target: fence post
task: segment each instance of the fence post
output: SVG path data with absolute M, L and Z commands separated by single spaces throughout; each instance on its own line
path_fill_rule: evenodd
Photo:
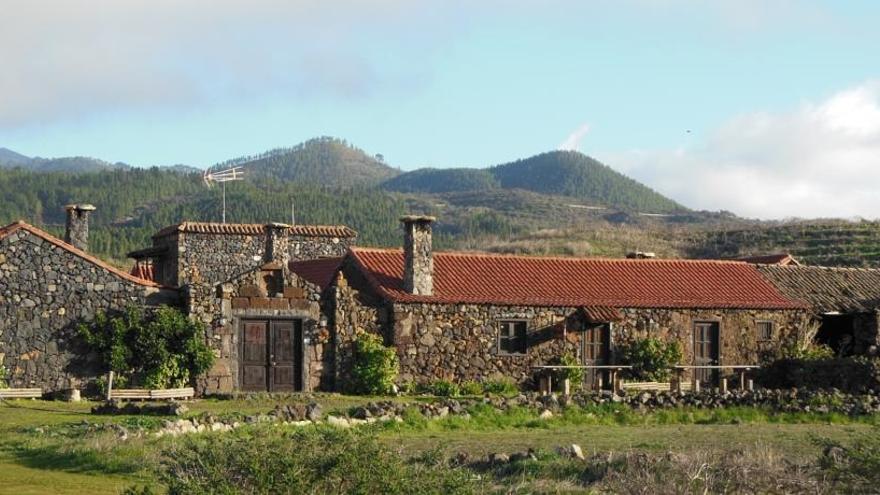
M 110 370 L 108 376 L 107 388 L 106 395 L 106 401 L 110 401 L 112 396 L 112 392 L 114 376 L 114 371 Z

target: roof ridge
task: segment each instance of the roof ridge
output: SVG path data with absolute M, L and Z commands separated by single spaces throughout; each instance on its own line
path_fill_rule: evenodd
M 0 240 L 15 231 L 23 229 L 58 247 L 82 258 L 87 261 L 113 273 L 122 278 L 141 285 L 153 287 L 167 288 L 153 281 L 142 279 L 113 266 L 86 252 L 22 220 L 20 220 L 0 229 Z
M 726 265 L 733 264 L 737 265 L 750 264 L 745 262 L 737 260 L 697 259 L 672 258 L 660 259 L 642 259 L 620 258 L 590 257 L 565 256 L 557 255 L 550 256 L 542 255 L 522 255 L 503 253 L 493 253 L 478 251 L 434 251 L 435 255 L 463 257 L 477 257 L 501 259 L 536 260 L 586 261 L 605 262 L 621 262 L 645 264 L 650 263 L 654 264 L 671 263 L 713 264 Z M 349 249 L 355 252 L 382 252 L 393 253 L 402 252 L 402 248 L 387 248 L 354 246 Z

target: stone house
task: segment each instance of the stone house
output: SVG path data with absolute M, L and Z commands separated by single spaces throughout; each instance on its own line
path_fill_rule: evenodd
M 81 348 L 75 336 L 77 323 L 91 321 L 98 311 L 121 310 L 132 304 L 149 307 L 161 304 L 178 305 L 178 293 L 155 282 L 139 278 L 117 269 L 87 253 L 88 239 L 88 215 L 95 208 L 89 205 L 69 205 L 67 209 L 67 227 L 64 241 L 22 221 L 0 228 L 0 365 L 6 369 L 8 383 L 14 387 L 38 387 L 51 391 L 79 388 L 84 382 L 94 378 L 96 372 L 86 358 L 90 350 Z
M 800 301 L 809 306 L 812 319 L 818 326 L 816 341 L 828 345 L 841 355 L 877 355 L 880 348 L 880 271 L 876 269 L 783 265 L 766 264 L 757 267 L 764 277 L 790 299 Z
M 337 390 L 346 388 L 354 340 L 360 332 L 376 333 L 397 350 L 401 365 L 400 382 L 426 382 L 442 379 L 458 381 L 508 377 L 526 386 L 535 378 L 534 366 L 551 364 L 566 351 L 576 355 L 582 364 L 613 364 L 618 343 L 638 337 L 653 336 L 681 343 L 685 364 L 755 365 L 762 350 L 794 337 L 808 319 L 807 305 L 782 295 L 752 264 L 734 261 L 623 259 L 590 259 L 496 255 L 456 252 L 433 252 L 431 238 L 432 217 L 404 217 L 404 250 L 352 248 L 338 260 L 302 261 L 290 264 L 292 273 L 319 288 L 334 353 L 325 363 L 333 366 L 332 379 Z M 701 372 L 700 379 L 708 382 L 717 379 L 717 373 Z

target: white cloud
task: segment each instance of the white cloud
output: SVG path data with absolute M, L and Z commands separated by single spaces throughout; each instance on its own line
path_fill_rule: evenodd
M 880 81 L 870 81 L 837 93 L 820 102 L 806 102 L 789 112 L 756 112 L 732 118 L 697 145 L 678 149 L 638 150 L 622 153 L 601 154 L 604 161 L 691 207 L 714 210 L 722 209 L 756 218 L 815 217 L 851 217 L 880 218 Z
M 570 134 L 566 138 L 558 147 L 559 150 L 563 150 L 580 151 L 581 145 L 583 140 L 590 131 L 591 129 L 590 124 L 584 123 L 577 128 Z

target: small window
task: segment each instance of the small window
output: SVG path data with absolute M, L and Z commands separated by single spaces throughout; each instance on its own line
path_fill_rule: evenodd
M 757 321 L 757 340 L 760 342 L 767 342 L 772 341 L 773 337 L 773 331 L 774 327 L 773 322 L 767 321 Z
M 524 321 L 503 321 L 500 323 L 499 340 L 498 345 L 500 354 L 525 354 L 527 349 L 527 323 Z

